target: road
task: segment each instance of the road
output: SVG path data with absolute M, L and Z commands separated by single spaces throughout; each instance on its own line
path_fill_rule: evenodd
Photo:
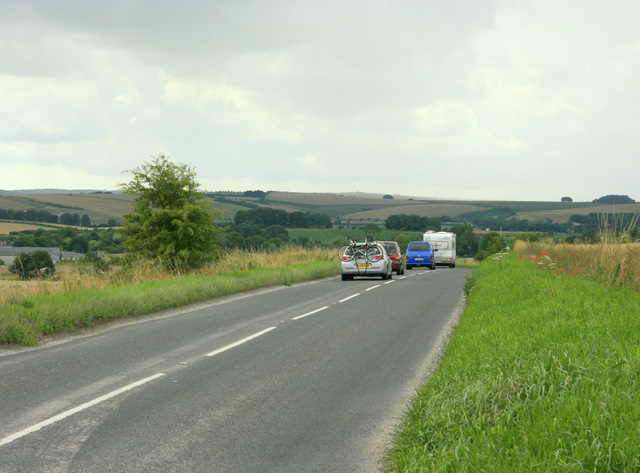
M 0 364 L 0 472 L 118 472 L 245 472 L 382 472 L 381 461 L 391 433 L 416 386 L 432 368 L 462 307 L 463 286 L 468 269 L 439 269 L 435 271 L 415 270 L 387 281 L 365 279 L 343 282 L 339 277 L 259 291 L 140 319 L 39 348 L 1 354 Z

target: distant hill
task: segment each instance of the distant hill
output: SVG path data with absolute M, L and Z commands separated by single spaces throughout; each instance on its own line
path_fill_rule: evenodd
M 75 194 L 82 193 L 88 193 L 103 192 L 107 193 L 114 192 L 116 191 L 92 190 L 84 190 L 80 189 L 76 190 L 54 189 L 33 189 L 11 190 L 6 190 L 0 189 L 0 195 L 11 195 L 34 194 L 50 194 L 71 193 Z
M 459 216 L 470 212 L 506 208 L 512 210 L 514 218 L 533 220 L 549 220 L 555 223 L 566 223 L 573 214 L 585 215 L 591 213 L 640 213 L 640 203 L 615 205 L 592 202 L 576 202 L 490 201 L 439 200 L 428 198 L 397 196 L 384 199 L 383 195 L 356 193 L 308 193 L 271 191 L 264 194 L 264 198 L 246 197 L 241 193 L 211 193 L 213 200 L 212 205 L 225 211 L 223 219 L 232 220 L 237 211 L 258 207 L 268 207 L 288 211 L 306 211 L 326 214 L 347 224 L 383 223 L 388 216 L 395 214 L 413 214 L 430 218 L 446 216 L 454 220 Z M 43 210 L 58 215 L 68 212 L 88 215 L 95 226 L 114 218 L 119 219 L 132 210 L 133 196 L 118 192 L 83 190 L 40 189 L 25 191 L 0 191 L 0 209 L 25 210 Z

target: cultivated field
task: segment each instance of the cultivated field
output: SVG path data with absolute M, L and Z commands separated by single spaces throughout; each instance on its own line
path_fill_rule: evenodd
M 110 218 L 118 219 L 132 210 L 133 197 L 127 194 L 87 193 L 66 194 L 61 193 L 57 194 L 35 194 L 1 195 L 0 200 L 0 209 L 45 211 L 59 216 L 65 213 L 77 213 L 81 215 L 85 214 L 89 216 L 93 224 L 107 223 Z
M 17 232 L 29 230 L 35 230 L 39 228 L 52 229 L 60 225 L 48 224 L 40 224 L 36 223 L 32 224 L 22 223 L 0 222 L 0 235 L 5 235 L 11 232 Z
M 557 223 L 567 222 L 572 214 L 605 213 L 609 214 L 624 213 L 640 213 L 640 204 L 601 205 L 590 202 L 478 201 L 437 200 L 417 197 L 396 197 L 392 199 L 383 199 L 381 195 L 354 193 L 337 194 L 327 193 L 307 193 L 270 191 L 262 202 L 254 197 L 228 196 L 225 202 L 213 201 L 212 205 L 225 211 L 222 220 L 232 220 L 237 211 L 250 209 L 246 204 L 283 210 L 288 212 L 301 211 L 327 214 L 332 217 L 359 223 L 375 222 L 380 223 L 393 214 L 413 214 L 425 217 L 458 216 L 467 212 L 486 210 L 506 206 L 516 212 L 515 218 L 533 220 L 549 219 Z M 66 193 L 61 191 L 51 194 L 20 194 L 0 196 L 0 209 L 23 210 L 44 210 L 56 215 L 68 213 L 88 214 L 93 224 L 105 223 L 112 218 L 118 219 L 132 210 L 133 197 L 127 194 L 115 193 Z
M 452 203 L 424 203 L 424 204 L 412 202 L 411 204 L 402 206 L 386 207 L 388 208 L 351 213 L 343 216 L 343 220 L 351 219 L 352 220 L 383 220 L 394 214 L 413 214 L 426 217 L 432 217 L 447 216 L 456 217 L 462 214 L 485 209 L 491 207 L 481 207 L 474 205 L 464 203 L 460 204 Z
M 527 211 L 518 213 L 517 218 L 521 219 L 538 220 L 550 219 L 555 223 L 562 223 L 567 222 L 571 215 L 587 215 L 593 213 L 599 213 L 611 215 L 626 213 L 640 213 L 640 203 L 634 204 L 610 205 L 596 205 L 588 207 L 584 207 L 561 209 L 556 209 L 533 211 Z

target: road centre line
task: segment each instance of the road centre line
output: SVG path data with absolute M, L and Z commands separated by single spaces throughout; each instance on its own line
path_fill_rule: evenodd
M 338 301 L 339 302 L 344 302 L 360 295 L 360 293 L 357 293 L 348 297 Z
M 214 356 L 244 343 L 260 336 L 276 328 L 277 327 L 271 327 L 247 337 L 236 342 L 232 343 L 214 351 L 207 354 L 204 356 L 210 357 Z
M 70 416 L 111 398 L 156 379 L 165 375 L 164 373 L 158 373 L 123 387 L 112 392 L 80 405 L 76 407 L 63 412 L 57 415 L 36 424 L 28 428 L 8 436 L 0 440 L 0 446 L 8 444 L 20 438 L 37 431 L 49 425 L 53 424 Z
M 366 289 L 365 290 L 365 291 L 369 291 L 376 288 L 380 287 L 380 284 L 373 286 Z
M 327 306 L 325 306 L 309 312 L 292 318 L 291 320 L 297 320 L 316 313 L 326 309 L 329 307 Z

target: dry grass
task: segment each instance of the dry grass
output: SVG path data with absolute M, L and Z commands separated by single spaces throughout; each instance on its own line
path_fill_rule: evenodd
M 336 259 L 336 251 L 332 249 L 326 249 L 318 248 L 310 249 L 298 247 L 289 247 L 275 252 L 250 253 L 240 250 L 229 250 L 215 263 L 200 272 L 204 275 L 215 275 L 237 271 L 274 267 L 280 267 L 314 261 L 332 261 Z
M 521 255 L 522 259 L 527 259 L 539 265 L 547 268 L 567 278 L 575 278 L 586 277 L 603 284 L 619 286 L 625 286 L 640 289 L 640 243 L 613 243 L 609 242 L 596 244 L 566 244 L 552 245 L 548 243 L 535 243 L 516 241 L 514 245 L 514 251 Z
M 51 294 L 84 289 L 99 289 L 107 287 L 128 284 L 138 284 L 150 281 L 160 281 L 174 279 L 182 276 L 169 273 L 152 264 L 140 264 L 125 273 L 114 267 L 106 273 L 99 273 L 91 266 L 72 264 L 59 264 L 56 268 L 55 278 L 51 280 L 20 281 L 13 275 L 4 272 L 0 281 L 0 305 L 29 296 Z M 335 251 L 327 249 L 307 249 L 299 247 L 288 247 L 275 252 L 253 253 L 237 250 L 226 252 L 215 263 L 199 271 L 198 275 L 218 275 L 247 270 L 286 266 L 314 261 L 332 261 L 336 259 Z

